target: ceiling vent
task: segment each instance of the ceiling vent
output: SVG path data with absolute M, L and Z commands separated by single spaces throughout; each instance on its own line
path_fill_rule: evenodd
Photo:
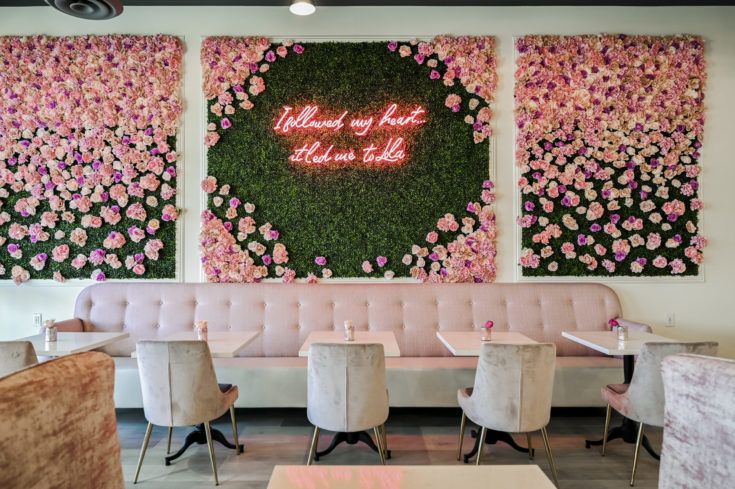
M 121 0 L 46 0 L 46 2 L 55 9 L 72 16 L 89 20 L 105 20 L 113 18 L 121 14 L 123 10 L 123 5 Z

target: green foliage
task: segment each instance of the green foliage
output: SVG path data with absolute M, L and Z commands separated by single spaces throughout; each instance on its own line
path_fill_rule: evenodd
M 374 268 L 373 276 L 381 276 L 384 270 L 394 270 L 397 276 L 408 275 L 408 268 L 399 261 L 414 243 L 424 246 L 426 233 L 435 229 L 437 219 L 447 213 L 462 216 L 467 202 L 477 200 L 483 181 L 488 178 L 489 142 L 474 144 L 471 125 L 464 122 L 462 113 L 454 113 L 443 104 L 449 93 L 462 95 L 464 107 L 470 96 L 460 84 L 450 87 L 429 78 L 430 68 L 389 52 L 383 42 L 356 43 L 306 43 L 303 55 L 292 54 L 274 62 L 263 76 L 266 86 L 265 92 L 251 99 L 255 105 L 252 110 L 239 109 L 230 117 L 232 128 L 219 131 L 221 139 L 208 153 L 208 174 L 216 177 L 220 185 L 231 184 L 231 195 L 256 205 L 254 217 L 259 226 L 269 221 L 281 233 L 279 241 L 286 245 L 290 258 L 288 265 L 296 270 L 300 277 L 312 272 L 319 274 L 321 267 L 314 264 L 314 256 L 325 255 L 335 276 L 365 276 L 360 267 L 363 260 L 371 260 Z M 410 144 L 407 162 L 400 166 L 387 168 L 352 167 L 317 169 L 297 166 L 287 161 L 295 140 L 274 133 L 273 126 L 282 106 L 298 107 L 316 103 L 326 111 L 358 113 L 378 113 L 393 101 L 406 108 L 420 104 L 427 109 L 427 122 L 406 138 Z M 375 256 L 385 255 L 390 260 L 383 270 L 375 265 Z M 211 202 L 209 207 L 222 219 L 227 204 L 217 209 Z M 248 240 L 260 238 L 256 233 L 240 244 L 245 248 Z M 219 118 L 210 113 L 209 122 L 219 123 Z M 444 72 L 441 62 L 437 70 Z

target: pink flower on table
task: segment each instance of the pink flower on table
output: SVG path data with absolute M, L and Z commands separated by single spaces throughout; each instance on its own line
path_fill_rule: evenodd
M 53 248 L 52 253 L 52 257 L 53 261 L 58 262 L 62 262 L 68 259 L 70 253 L 70 249 L 67 244 L 63 244 L 57 246 Z
M 372 264 L 368 261 L 366 260 L 362 262 L 361 267 L 363 272 L 367 274 L 372 273 L 373 269 Z
M 387 264 L 388 260 L 388 258 L 384 256 L 381 255 L 381 256 L 376 257 L 376 262 L 378 266 L 382 268 L 383 267 Z
M 327 264 L 327 260 L 326 257 L 322 256 L 317 256 L 314 261 L 315 263 L 316 264 L 320 266 L 324 266 Z

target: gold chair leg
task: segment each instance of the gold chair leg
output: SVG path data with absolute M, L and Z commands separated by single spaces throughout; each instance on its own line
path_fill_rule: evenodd
M 167 444 L 166 455 L 170 454 L 171 450 L 171 446 L 172 436 L 173 427 L 169 426 L 168 428 L 167 439 Z
M 541 429 L 541 431 L 543 440 L 549 463 L 551 469 L 554 482 L 557 488 L 559 487 L 558 476 L 549 442 L 547 431 L 545 427 Z
M 215 481 L 215 485 L 219 485 L 216 463 L 213 443 L 212 440 L 211 430 L 210 423 L 206 422 L 204 425 L 205 431 L 208 447 L 210 457 L 211 465 L 213 472 Z
M 526 433 L 528 449 L 529 460 L 534 460 L 534 450 L 532 444 L 532 439 L 530 431 L 529 433 Z
M 641 422 L 639 426 L 634 455 L 634 459 L 630 483 L 630 487 L 634 486 L 635 478 L 636 471 L 638 462 L 640 449 L 642 441 L 644 429 L 644 424 Z
M 487 432 L 487 428 L 483 427 L 482 426 L 479 436 L 479 441 L 478 450 L 476 456 L 476 465 L 479 466 L 486 437 Z
M 142 464 L 149 442 L 152 431 L 153 425 L 149 422 L 147 426 L 142 447 L 140 452 L 136 470 L 133 483 L 135 484 L 137 483 Z
M 610 404 L 607 404 L 605 424 L 603 435 L 601 452 L 601 456 L 605 456 L 606 451 L 606 447 L 609 427 L 611 419 L 612 408 L 611 408 Z
M 378 447 L 378 452 L 381 464 L 381 465 L 385 465 L 385 451 L 382 438 L 381 431 L 379 427 L 375 427 L 373 428 L 375 439 L 376 439 L 376 443 Z
M 307 459 L 307 466 L 312 464 L 317 450 L 318 440 L 320 429 L 319 427 L 315 426 L 314 429 L 311 443 Z
M 230 413 L 231 421 L 233 432 L 236 455 L 240 454 L 241 452 L 238 435 L 236 416 L 234 407 L 234 403 L 230 408 Z
M 387 432 L 385 424 L 384 423 L 381 427 L 383 446 L 384 450 L 384 454 L 386 461 L 388 458 L 388 453 L 387 436 Z
M 460 461 L 462 456 L 462 450 L 463 446 L 464 434 L 466 427 L 466 416 L 463 410 L 461 418 L 459 438 L 459 446 L 457 456 L 457 460 Z

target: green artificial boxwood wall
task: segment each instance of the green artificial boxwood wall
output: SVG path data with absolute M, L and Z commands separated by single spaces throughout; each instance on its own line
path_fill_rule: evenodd
M 314 263 L 315 256 L 326 256 L 335 277 L 363 276 L 360 264 L 382 254 L 390 260 L 384 269 L 375 267 L 373 276 L 381 276 L 384 270 L 391 269 L 399 276 L 408 276 L 410 267 L 401 264 L 401 257 L 410 251 L 412 244 L 424 246 L 426 233 L 436 228 L 437 219 L 447 213 L 463 216 L 467 202 L 476 200 L 483 181 L 488 178 L 489 142 L 474 144 L 471 125 L 463 121 L 464 114 L 453 112 L 443 104 L 448 94 L 459 93 L 465 106 L 470 96 L 462 86 L 447 87 L 440 81 L 429 79 L 430 68 L 388 51 L 385 42 L 304 43 L 304 53 L 280 59 L 262 74 L 267 90 L 253 99 L 255 106 L 250 110 L 238 110 L 228 117 L 232 122 L 232 128 L 220 132 L 221 140 L 208 150 L 208 174 L 217 178 L 218 183 L 231 185 L 230 195 L 257 205 L 253 216 L 258 223 L 270 222 L 280 233 L 280 240 L 289 250 L 289 266 L 303 276 L 310 272 L 319 273 L 322 267 Z M 321 169 L 299 167 L 287 161 L 294 142 L 272 130 L 283 105 L 298 107 L 316 103 L 325 111 L 377 114 L 393 101 L 406 108 L 419 104 L 427 109 L 426 122 L 407 137 L 410 147 L 407 161 L 401 166 L 389 168 L 361 168 L 357 167 Z M 222 220 L 227 206 L 214 207 L 211 194 L 209 208 Z M 209 112 L 209 122 L 218 124 L 220 119 Z

